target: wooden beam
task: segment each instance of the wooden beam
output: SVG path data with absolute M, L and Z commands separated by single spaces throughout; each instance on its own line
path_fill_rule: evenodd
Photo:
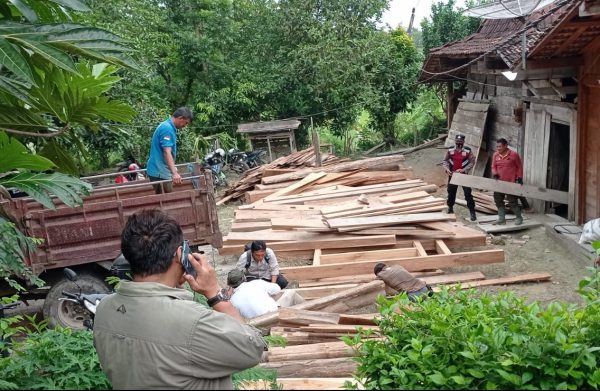
M 302 360 L 268 363 L 260 363 L 259 367 L 267 369 L 273 369 L 277 371 L 277 378 L 298 377 L 342 377 L 346 376 L 351 377 L 355 371 L 358 365 L 352 358 L 336 358 L 332 359 Z
M 326 224 L 333 228 L 375 227 L 386 226 L 400 224 L 410 224 L 426 222 L 430 222 L 450 220 L 455 220 L 456 216 L 443 213 L 418 213 L 416 214 L 390 215 L 386 216 L 355 217 L 351 218 L 342 218 L 328 219 Z
M 441 240 L 437 240 L 435 241 L 436 247 L 436 252 L 439 254 L 445 254 L 447 255 L 452 254 L 452 253 L 445 243 Z
M 269 245 L 269 247 L 275 251 L 280 250 L 294 251 L 303 250 L 326 249 L 356 247 L 362 247 L 386 245 L 394 245 L 396 242 L 396 235 L 380 235 L 376 236 L 357 237 L 346 239 L 314 239 L 309 242 L 301 241 L 276 242 Z
M 283 323 L 298 325 L 306 325 L 318 323 L 327 324 L 338 324 L 340 318 L 340 314 L 307 310 L 303 310 L 287 307 L 281 307 L 279 310 L 279 321 Z
M 504 262 L 504 254 L 503 250 L 486 250 L 482 251 L 477 251 L 460 253 L 431 255 L 426 257 L 418 257 L 393 260 L 386 260 L 386 264 L 390 265 L 400 265 L 404 267 L 409 271 L 418 271 L 426 269 L 431 269 L 440 268 Z M 285 274 L 288 279 L 296 280 L 300 281 L 313 279 L 315 275 L 322 277 L 329 277 L 358 274 L 365 274 L 371 272 L 379 260 L 373 261 L 344 263 L 316 266 L 306 266 L 290 267 L 280 268 L 281 272 Z
M 384 250 L 366 251 L 335 254 L 329 254 L 321 255 L 320 265 L 323 265 L 336 263 L 364 261 L 393 259 L 414 257 L 419 256 L 416 248 L 407 248 L 405 249 L 394 249 Z
M 295 194 L 315 182 L 327 175 L 325 172 L 317 172 L 310 174 L 306 177 L 299 181 L 291 185 L 281 189 L 276 192 L 265 197 L 263 201 L 268 202 L 274 200 L 281 196 Z
M 338 378 L 283 378 L 277 379 L 277 383 L 281 388 L 283 390 L 344 390 L 344 383 L 349 382 L 356 385 L 356 380 L 351 377 L 342 377 Z M 269 389 L 270 385 L 268 381 L 262 380 L 257 380 L 255 381 L 244 381 L 239 386 L 239 390 L 260 390 Z M 358 385 L 358 389 L 363 389 Z
M 321 265 L 322 251 L 322 249 L 315 249 L 314 255 L 313 258 L 313 266 L 317 266 Z
M 352 348 L 341 341 L 337 341 L 335 342 L 331 342 L 303 345 L 280 347 L 271 347 L 266 355 L 267 362 L 316 359 L 326 359 L 357 356 L 357 352 Z
M 527 68 L 531 70 L 538 70 L 556 68 L 565 67 L 570 66 L 570 67 L 583 65 L 583 56 L 572 56 L 570 57 L 558 57 L 539 59 L 527 59 Z M 549 72 L 549 77 L 551 74 Z M 552 76 L 553 78 L 556 76 Z
M 479 177 L 462 174 L 453 175 L 450 183 L 455 185 L 472 187 L 474 188 L 493 191 L 508 194 L 527 197 L 542 200 L 564 204 L 568 204 L 568 193 L 566 192 L 527 185 L 522 185 L 515 183 Z
M 485 286 L 498 285 L 504 285 L 520 283 L 527 282 L 536 282 L 549 281 L 551 278 L 551 274 L 543 272 L 537 273 L 530 273 L 516 276 L 496 278 L 497 279 L 489 279 L 478 281 L 463 283 L 460 284 L 461 289 L 466 289 Z M 439 290 L 439 288 L 434 288 L 434 290 Z

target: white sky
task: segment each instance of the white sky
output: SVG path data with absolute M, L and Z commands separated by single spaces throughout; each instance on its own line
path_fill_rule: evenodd
M 383 14 L 382 20 L 383 24 L 389 24 L 392 28 L 396 28 L 400 24 L 406 29 L 409 23 L 412 9 L 414 7 L 416 8 L 414 26 L 420 29 L 420 23 L 423 18 L 430 16 L 432 3 L 440 1 L 438 0 L 391 0 L 389 10 Z M 456 5 L 464 8 L 465 4 L 465 0 L 457 0 Z

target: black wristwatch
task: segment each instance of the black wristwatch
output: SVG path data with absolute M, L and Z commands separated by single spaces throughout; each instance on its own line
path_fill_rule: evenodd
M 227 295 L 227 291 L 225 288 L 221 288 L 217 294 L 217 295 L 207 300 L 207 304 L 211 307 L 213 307 L 217 304 L 223 301 L 227 301 L 229 300 L 229 296 Z

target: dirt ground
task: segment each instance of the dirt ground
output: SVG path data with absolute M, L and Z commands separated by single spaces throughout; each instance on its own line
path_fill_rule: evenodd
M 480 265 L 451 269 L 447 272 L 481 271 L 487 278 L 503 277 L 533 272 L 549 272 L 552 276 L 551 282 L 518 284 L 514 285 L 482 287 L 478 289 L 494 292 L 510 289 L 532 301 L 536 300 L 543 304 L 557 301 L 580 302 L 579 296 L 576 291 L 579 281 L 588 274 L 586 267 L 593 263 L 572 255 L 568 251 L 546 234 L 543 226 L 495 236 L 488 236 L 488 246 L 468 248 L 464 250 L 480 250 L 496 248 L 505 250 L 505 262 L 500 264 Z M 439 164 L 445 151 L 440 148 L 432 147 L 406 155 L 405 166 L 412 167 L 415 177 L 439 186 L 437 196 L 445 198 L 447 177 Z M 205 251 L 214 263 L 221 283 L 225 285 L 227 272 L 237 263 L 238 256 L 219 256 L 218 251 L 206 246 Z M 220 227 L 223 235 L 227 234 L 232 223 L 235 209 L 240 203 L 235 202 L 227 205 L 220 206 L 218 210 Z M 468 225 L 476 228 L 478 224 L 468 221 L 468 210 L 464 207 L 456 205 L 455 210 L 458 219 Z M 525 214 L 525 216 L 543 223 L 549 219 L 544 215 Z M 306 260 L 283 261 L 282 266 L 309 264 Z M 231 184 L 236 179 L 233 174 L 227 174 Z M 486 216 L 479 212 L 477 216 Z M 462 191 L 457 195 L 461 197 Z

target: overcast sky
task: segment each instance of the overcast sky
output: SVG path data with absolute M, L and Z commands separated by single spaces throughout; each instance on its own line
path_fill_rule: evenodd
M 420 28 L 420 21 L 424 18 L 429 16 L 431 12 L 431 4 L 440 0 L 391 0 L 389 10 L 383 14 L 382 20 L 384 24 L 388 24 L 393 28 L 397 27 L 399 23 L 406 29 L 408 26 L 410 19 L 412 8 L 416 7 L 414 26 Z M 464 8 L 465 1 L 463 0 L 457 0 L 456 5 Z

